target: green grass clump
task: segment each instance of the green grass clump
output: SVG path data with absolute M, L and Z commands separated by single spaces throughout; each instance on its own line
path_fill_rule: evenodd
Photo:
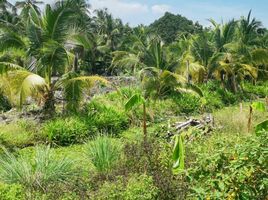
M 49 121 L 44 124 L 43 130 L 42 130 L 44 135 L 48 138 L 49 142 L 55 144 L 63 146 L 67 146 L 68 145 L 77 143 L 81 143 L 86 140 L 87 137 L 95 132 L 88 128 L 88 127 L 83 121 L 76 117 L 70 117 L 66 118 L 60 118 Z
M 67 158 L 59 159 L 54 159 L 52 150 L 48 147 L 35 147 L 34 157 L 27 155 L 20 155 L 16 156 L 13 154 L 5 150 L 4 154 L 0 160 L 0 181 L 7 184 L 21 184 L 28 192 L 33 191 L 38 191 L 47 192 L 52 185 L 53 187 L 58 184 L 67 184 L 69 180 L 73 178 L 76 174 L 73 170 L 73 161 Z
M 117 140 L 106 136 L 97 136 L 93 141 L 89 142 L 88 146 L 86 148 L 85 153 L 91 161 L 97 170 L 98 172 L 103 173 L 110 171 L 116 164 L 118 161 L 120 157 L 121 153 L 121 147 L 120 143 L 116 141 Z

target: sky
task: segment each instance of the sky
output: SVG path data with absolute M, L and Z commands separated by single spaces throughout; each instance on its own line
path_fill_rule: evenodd
M 239 19 L 242 16 L 246 16 L 252 8 L 252 15 L 262 22 L 265 27 L 268 27 L 268 0 L 87 0 L 91 5 L 92 9 L 108 8 L 109 11 L 116 17 L 122 19 L 124 23 L 128 23 L 132 26 L 135 26 L 139 24 L 144 24 L 148 25 L 163 15 L 167 11 L 171 12 L 175 14 L 180 14 L 194 21 L 198 21 L 201 25 L 208 26 L 209 24 L 208 19 L 212 18 L 218 22 L 227 21 L 233 18 Z M 42 0 L 47 3 L 52 3 L 54 0 Z

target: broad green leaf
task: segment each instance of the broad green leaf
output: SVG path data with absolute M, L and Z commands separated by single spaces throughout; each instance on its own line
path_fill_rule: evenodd
M 266 120 L 260 123 L 256 126 L 255 131 L 256 135 L 259 136 L 262 131 L 268 131 L 268 120 Z
M 145 100 L 140 94 L 134 94 L 127 102 L 125 105 L 125 109 L 128 111 L 130 110 L 135 106 L 137 106 L 142 104 L 146 101 Z
M 173 167 L 173 172 L 174 174 L 178 174 L 184 170 L 184 159 L 185 155 L 184 144 L 184 139 L 182 135 L 176 135 L 175 138 L 175 144 L 173 150 L 173 155 L 172 157 L 174 162 Z
M 257 110 L 261 112 L 265 112 L 265 104 L 262 102 L 253 102 L 251 105 L 254 110 Z

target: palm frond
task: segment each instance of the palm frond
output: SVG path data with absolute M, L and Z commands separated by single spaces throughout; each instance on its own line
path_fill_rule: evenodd
M 18 70 L 24 70 L 24 68 L 16 64 L 7 62 L 0 62 L 0 75 L 9 72 L 7 71 Z
M 83 97 L 83 91 L 86 90 L 88 94 L 90 90 L 96 83 L 100 82 L 103 84 L 108 84 L 107 80 L 101 77 L 97 76 L 80 76 L 76 73 L 75 72 L 71 72 L 66 74 L 65 74 L 61 80 L 56 84 L 56 87 L 62 87 L 63 89 L 64 96 L 67 102 L 67 110 L 76 112 Z
M 42 77 L 27 71 L 18 70 L 14 71 L 11 71 L 6 74 L 1 80 L 0 78 L 0 82 L 5 81 L 5 85 L 6 85 L 3 89 L 3 93 L 7 96 L 11 103 L 12 103 L 17 106 L 21 107 L 28 97 L 39 98 L 42 96 L 47 88 L 47 85 L 44 79 Z

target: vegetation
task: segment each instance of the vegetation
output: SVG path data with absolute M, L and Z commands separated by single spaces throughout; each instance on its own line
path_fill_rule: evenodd
M 182 16 L 168 13 L 148 26 L 143 25 L 132 27 L 113 17 L 107 9 L 92 11 L 86 0 L 58 0 L 48 5 L 36 0 L 17 1 L 14 5 L 6 0 L 2 0 L 0 6 L 0 199 L 42 199 L 46 200 L 67 199 L 118 199 L 129 200 L 142 199 L 147 200 L 164 199 L 246 199 L 267 200 L 268 196 L 268 143 L 267 139 L 268 127 L 268 31 L 250 12 L 247 16 L 220 23 L 210 19 L 211 26 L 205 27 Z M 184 126 L 187 121 L 190 126 Z

